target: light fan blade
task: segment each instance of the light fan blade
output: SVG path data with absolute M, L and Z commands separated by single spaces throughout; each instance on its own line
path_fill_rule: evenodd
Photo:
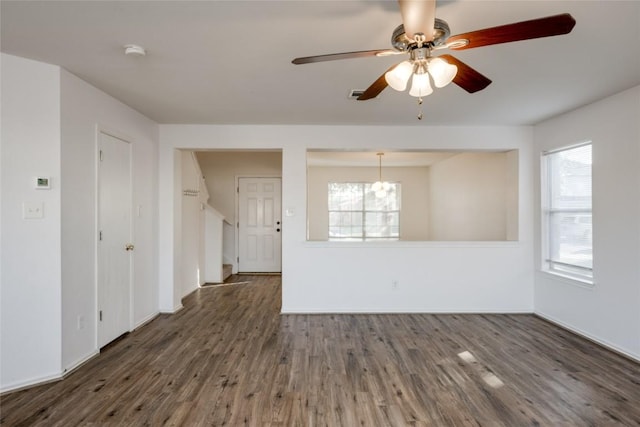
M 388 85 L 385 76 L 386 73 L 391 71 L 399 65 L 397 64 L 391 67 L 386 71 L 363 92 L 357 99 L 358 101 L 362 101 L 371 99 L 377 97 Z
M 400 8 L 405 33 L 407 37 L 413 40 L 416 33 L 422 33 L 426 37 L 426 41 L 432 41 L 433 37 L 435 20 L 435 12 L 436 4 L 435 0 L 398 0 Z
M 452 45 L 451 49 L 456 50 L 462 50 L 484 46 L 552 36 L 570 33 L 577 22 L 570 14 L 566 13 L 547 17 L 479 30 L 452 36 L 447 41 L 448 44 L 457 40 L 469 40 L 468 44 L 456 47 Z
M 447 54 L 438 56 L 450 64 L 457 66 L 458 70 L 453 82 L 463 89 L 470 93 L 473 93 L 481 90 L 487 87 L 491 82 L 491 80 L 461 61 L 450 55 Z
M 296 58 L 292 60 L 292 63 L 297 65 L 302 64 L 321 62 L 354 58 L 358 58 L 376 56 L 386 56 L 404 53 L 396 50 L 388 49 L 382 49 L 380 50 L 375 50 L 359 51 L 339 53 Z

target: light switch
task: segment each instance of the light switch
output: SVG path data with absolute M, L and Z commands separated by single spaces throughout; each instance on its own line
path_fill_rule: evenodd
M 295 209 L 293 208 L 286 208 L 285 211 L 285 216 L 290 217 L 294 216 L 295 214 Z
M 44 206 L 42 202 L 23 202 L 23 219 L 40 219 L 44 218 Z

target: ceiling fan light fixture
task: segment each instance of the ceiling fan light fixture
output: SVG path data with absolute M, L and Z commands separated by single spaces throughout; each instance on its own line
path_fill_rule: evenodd
M 385 79 L 389 86 L 398 91 L 403 91 L 406 89 L 408 81 L 411 76 L 413 72 L 413 63 L 408 60 L 402 62 L 390 71 L 385 74 Z
M 429 81 L 429 74 L 425 73 L 421 74 L 415 73 L 412 80 L 412 85 L 409 94 L 414 97 L 421 97 L 430 95 L 433 91 Z
M 458 70 L 457 66 L 450 64 L 444 60 L 438 57 L 430 58 L 428 65 L 428 69 L 429 73 L 433 79 L 434 83 L 437 88 L 441 88 L 451 83 L 455 77 Z

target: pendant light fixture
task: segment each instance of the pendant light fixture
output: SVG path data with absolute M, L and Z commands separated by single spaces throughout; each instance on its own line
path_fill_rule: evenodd
M 386 196 L 388 191 L 391 186 L 388 182 L 382 180 L 382 157 L 385 153 L 380 152 L 376 154 L 379 158 L 379 176 L 377 181 L 372 184 L 371 188 L 375 193 L 376 197 L 381 198 Z

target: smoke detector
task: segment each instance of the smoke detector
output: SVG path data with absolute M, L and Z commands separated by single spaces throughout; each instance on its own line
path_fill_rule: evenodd
M 146 50 L 142 47 L 138 45 L 133 44 L 129 44 L 124 46 L 125 52 L 126 55 L 139 56 L 145 56 L 146 54 Z

